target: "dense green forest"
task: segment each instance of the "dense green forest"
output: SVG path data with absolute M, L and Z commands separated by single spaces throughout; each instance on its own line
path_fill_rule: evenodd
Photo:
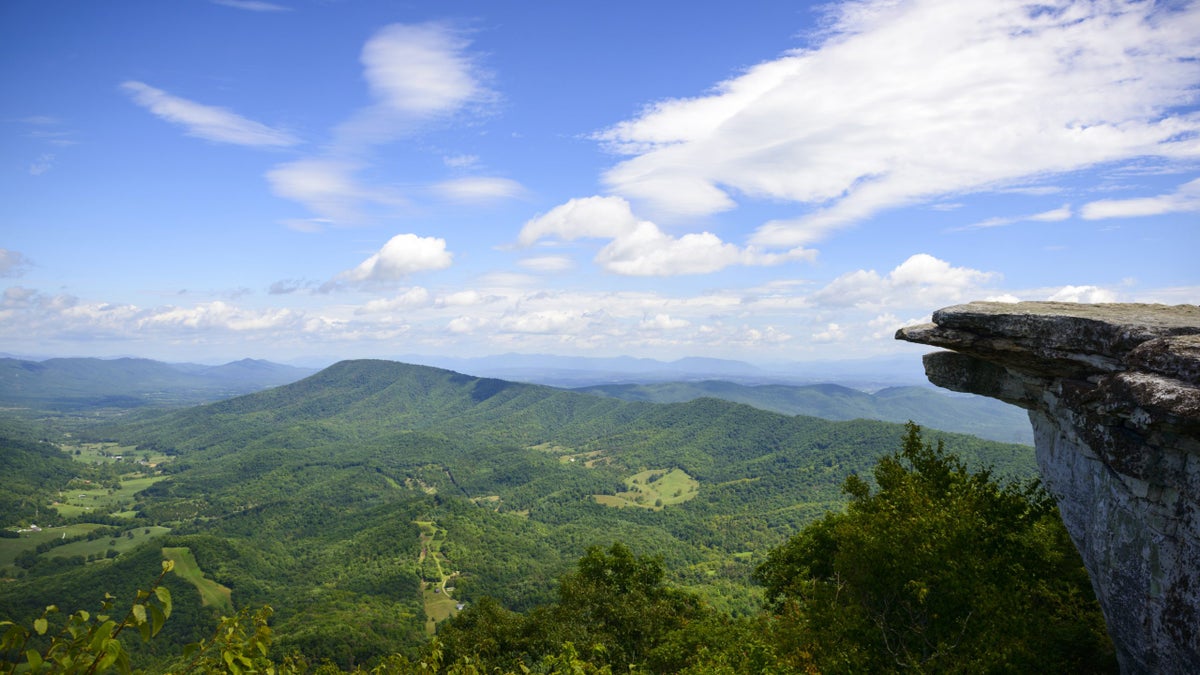
M 451 637 L 484 611 L 526 622 L 574 599 L 566 581 L 599 554 L 652 562 L 665 606 L 688 612 L 686 624 L 749 626 L 772 622 L 763 607 L 780 607 L 777 588 L 752 578 L 789 537 L 858 501 L 863 492 L 844 493 L 843 484 L 875 489 L 875 463 L 895 450 L 905 431 L 902 425 L 861 420 L 837 422 L 778 414 L 711 398 L 670 405 L 633 402 L 389 362 L 344 362 L 291 385 L 203 406 L 85 427 L 74 422 L 67 437 L 13 421 L 2 429 L 15 472 L 58 471 L 42 478 L 29 474 L 4 525 L 31 529 L 32 513 L 54 512 L 39 528 L 0 542 L 0 617 L 29 622 L 49 603 L 86 609 L 101 588 L 124 598 L 155 575 L 164 556 L 189 563 L 166 577 L 175 610 L 163 633 L 149 644 L 131 646 L 133 664 L 152 665 L 213 629 L 220 615 L 270 604 L 275 656 L 295 653 L 306 662 L 349 668 L 389 658 L 427 659 L 430 635 L 439 634 L 446 663 L 470 656 Z M 1002 480 L 1027 480 L 1034 472 L 1031 449 L 962 435 L 927 432 L 954 450 L 972 471 L 988 466 Z M 621 639 L 555 634 L 540 649 L 526 650 L 525 663 L 560 657 L 565 641 L 634 645 Z M 628 653 L 653 670 L 666 668 L 647 646 Z

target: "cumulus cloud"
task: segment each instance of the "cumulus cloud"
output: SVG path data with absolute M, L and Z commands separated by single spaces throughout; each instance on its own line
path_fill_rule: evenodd
M 393 237 L 376 253 L 372 255 L 358 266 L 339 275 L 338 280 L 352 283 L 396 281 L 416 272 L 439 270 L 449 267 L 452 263 L 452 254 L 446 250 L 446 243 L 444 239 L 432 237 L 420 237 L 414 234 L 401 234 Z
M 652 317 L 648 317 L 642 321 L 638 326 L 643 329 L 660 330 L 672 330 L 685 328 L 691 325 L 689 321 L 678 318 L 672 318 L 669 314 L 661 313 Z
M 997 278 L 996 274 L 963 267 L 954 267 L 950 263 L 927 254 L 914 254 L 887 274 L 882 276 L 873 270 L 859 270 L 839 276 L 823 288 L 812 294 L 812 300 L 822 306 L 835 307 L 883 308 L 897 306 L 932 306 L 942 303 L 959 301 Z
M 1200 212 L 1200 179 L 1195 179 L 1183 185 L 1173 193 L 1152 197 L 1117 200 L 1100 200 L 1085 204 L 1082 210 L 1082 216 L 1088 220 L 1153 216 L 1175 213 Z
M 32 265 L 31 261 L 19 251 L 0 248 L 0 278 L 12 278 L 22 276 Z
M 419 286 L 408 289 L 392 297 L 372 300 L 355 312 L 365 314 L 410 309 L 429 305 L 431 301 L 431 295 L 428 290 Z
M 762 225 L 751 244 L 796 247 L 885 209 L 966 192 L 1003 188 L 1016 182 L 1139 157 L 1200 158 L 1200 119 L 1179 107 L 1194 99 L 1199 77 L 1193 63 L 1200 54 L 1200 5 L 1133 2 L 1098 3 L 1062 1 L 1048 6 L 1004 1 L 963 3 L 958 0 L 867 1 L 839 4 L 821 41 L 751 68 L 701 97 L 660 101 L 638 116 L 597 134 L 612 150 L 629 155 L 603 176 L 611 190 L 661 214 L 686 217 L 732 209 L 739 198 L 764 198 L 794 203 L 805 209 L 795 218 Z
M 527 246 L 547 238 L 569 241 L 581 238 L 598 238 L 611 240 L 597 254 L 594 260 L 606 270 L 618 274 L 636 276 L 662 276 L 711 273 L 733 265 L 772 265 L 799 259 L 811 260 L 816 253 L 799 248 L 783 253 L 766 253 L 754 247 L 744 248 L 723 241 L 711 232 L 691 233 L 678 237 L 666 233 L 651 221 L 637 219 L 627 201 L 621 197 L 594 197 L 573 199 L 526 223 L 518 236 L 518 243 Z
M 284 147 L 296 145 L 301 141 L 291 134 L 245 118 L 224 108 L 206 105 L 175 96 L 139 81 L 126 81 L 120 86 L 135 102 L 162 119 L 185 128 L 187 134 L 213 141 L 256 147 Z
M 1107 289 L 1091 285 L 1077 286 L 1069 285 L 1061 288 L 1047 297 L 1046 300 L 1053 301 L 1079 303 L 1110 303 L 1118 301 L 1115 293 Z

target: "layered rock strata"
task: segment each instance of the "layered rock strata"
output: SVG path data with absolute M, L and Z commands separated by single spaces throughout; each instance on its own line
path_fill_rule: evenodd
M 896 338 L 950 349 L 923 357 L 929 381 L 948 389 L 986 395 L 1027 409 L 1034 429 L 1037 460 L 1045 486 L 1056 498 L 1065 524 L 1088 569 L 1124 672 L 1200 673 L 1200 305 L 1166 305 L 973 302 L 934 312 L 933 323 L 899 330 Z

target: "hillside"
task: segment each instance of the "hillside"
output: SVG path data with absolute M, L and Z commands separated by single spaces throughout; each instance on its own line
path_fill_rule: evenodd
M 227 589 L 234 607 L 272 604 L 279 627 L 304 653 L 346 664 L 421 641 L 438 619 L 454 613 L 456 605 L 493 595 L 512 609 L 527 609 L 552 599 L 555 581 L 589 546 L 622 541 L 644 553 L 662 555 L 675 583 L 697 591 L 713 606 L 735 614 L 757 611 L 757 596 L 748 577 L 765 552 L 823 513 L 846 503 L 840 486 L 849 474 L 867 474 L 877 458 L 897 448 L 901 425 L 864 420 L 838 422 L 779 414 L 709 397 L 675 405 L 635 402 L 385 361 L 348 361 L 294 383 L 237 398 L 98 428 L 78 441 L 113 443 L 157 466 L 153 475 L 130 473 L 121 483 L 140 486 L 131 499 L 115 498 L 104 524 L 127 522 L 137 536 L 170 527 L 170 534 L 144 545 L 190 550 L 206 583 Z M 19 616 L 36 610 L 48 589 L 89 588 L 87 578 L 104 560 L 62 568 L 52 548 L 22 562 L 26 581 L 0 586 L 0 612 Z M 974 465 L 991 464 L 1006 475 L 1030 476 L 1034 472 L 1031 450 L 956 434 L 934 433 Z M 199 590 L 188 602 L 194 616 L 204 617 Z
M 976 396 L 956 396 L 926 387 L 907 386 L 885 388 L 872 394 L 836 384 L 796 385 L 745 385 L 721 380 L 707 380 L 698 382 L 596 385 L 574 389 L 577 391 L 627 400 L 666 403 L 684 402 L 704 397 L 718 398 L 784 414 L 813 416 L 831 420 L 869 419 L 903 423 L 910 420 L 927 427 L 974 435 L 996 441 L 1032 445 L 1032 431 L 1025 411 L 993 399 Z

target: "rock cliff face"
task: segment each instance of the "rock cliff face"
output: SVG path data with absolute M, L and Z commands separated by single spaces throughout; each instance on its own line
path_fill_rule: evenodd
M 1101 604 L 1124 672 L 1200 673 L 1200 306 L 978 302 L 941 309 L 933 315 L 934 323 L 899 330 L 896 338 L 950 349 L 923 357 L 927 374 L 932 383 L 954 390 L 991 396 L 1027 409 L 1034 429 L 1037 459 L 1044 483 L 1057 500 L 1064 521 L 1086 565 Z

